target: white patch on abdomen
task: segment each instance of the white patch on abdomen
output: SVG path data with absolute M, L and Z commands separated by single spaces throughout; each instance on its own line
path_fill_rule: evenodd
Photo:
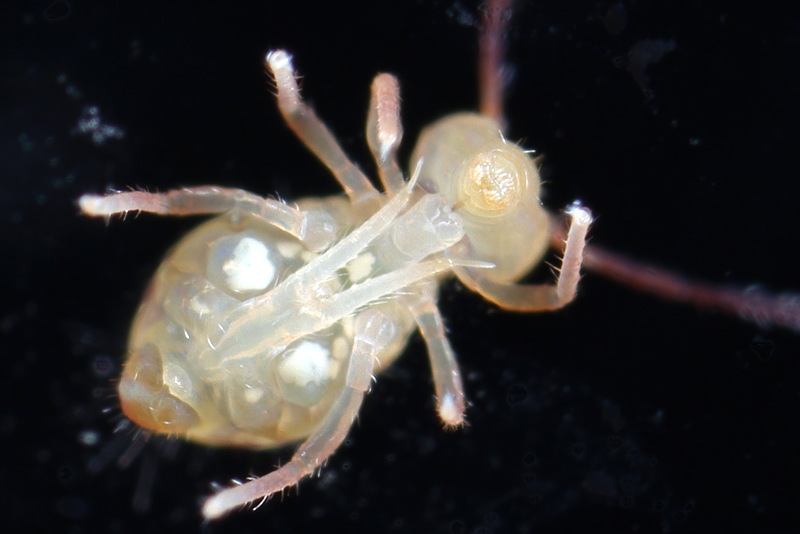
M 243 237 L 235 247 L 231 258 L 224 262 L 221 269 L 225 275 L 228 287 L 235 292 L 245 292 L 266 289 L 273 280 L 275 275 L 275 267 L 270 259 L 267 247 L 261 242 L 251 237 Z
M 283 354 L 277 366 L 277 376 L 280 389 L 285 399 L 299 405 L 308 407 L 317 403 L 325 392 L 339 366 L 333 364 L 329 350 L 321 344 L 310 341 L 303 341 Z

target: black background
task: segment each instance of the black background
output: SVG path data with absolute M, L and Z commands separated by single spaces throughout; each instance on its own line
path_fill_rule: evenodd
M 371 78 L 379 71 L 396 73 L 402 85 L 406 156 L 423 125 L 449 112 L 474 108 L 478 7 L 469 2 L 261 2 L 259 7 L 225 7 L 204 2 L 76 2 L 6 2 L 0 10 L 0 162 L 3 303 L 0 312 L 0 448 L 0 514 L 5 532 L 493 532 L 789 532 L 797 530 L 800 336 L 637 294 L 588 273 L 576 303 L 556 314 L 518 315 L 501 312 L 451 281 L 443 285 L 441 304 L 463 371 L 470 402 L 468 427 L 446 434 L 436 418 L 424 347 L 417 335 L 396 365 L 379 377 L 347 442 L 315 479 L 255 512 L 243 511 L 212 525 L 201 524 L 197 505 L 212 483 L 266 472 L 291 454 L 208 450 L 198 446 L 154 443 L 127 470 L 103 460 L 130 432 L 112 433 L 119 416 L 113 392 L 129 322 L 145 284 L 164 253 L 196 221 L 143 216 L 104 223 L 79 216 L 74 202 L 81 193 L 134 186 L 157 190 L 214 183 L 289 198 L 337 193 L 336 184 L 284 127 L 275 108 L 262 64 L 265 51 L 282 46 L 294 53 L 305 95 L 365 171 L 373 172 L 363 133 Z M 762 2 L 621 2 L 628 24 L 615 36 L 602 23 L 610 2 L 520 2 L 509 32 L 509 60 L 517 72 L 508 95 L 509 136 L 544 154 L 545 202 L 554 211 L 579 198 L 597 214 L 592 242 L 718 283 L 799 291 L 797 198 L 800 169 L 800 18 Z M 677 48 L 649 69 L 645 88 L 624 67 L 630 48 L 644 39 L 674 40 Z M 125 133 L 99 142 L 77 128 L 95 107 L 103 123 Z M 146 512 L 132 505 L 141 474 L 157 463 Z

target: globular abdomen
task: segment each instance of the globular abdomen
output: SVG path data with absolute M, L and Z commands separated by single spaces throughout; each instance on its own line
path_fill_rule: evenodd
M 208 445 L 233 445 L 265 449 L 303 439 L 320 423 L 343 386 L 353 340 L 353 319 L 348 317 L 319 332 L 295 340 L 284 347 L 271 347 L 243 356 L 216 347 L 258 346 L 259 339 L 241 339 L 231 343 L 230 335 L 256 336 L 269 334 L 263 328 L 229 329 L 233 320 L 246 321 L 252 300 L 266 293 L 315 256 L 294 237 L 250 215 L 226 214 L 203 224 L 185 237 L 161 264 L 150 285 L 131 329 L 127 359 L 119 386 L 122 409 L 137 424 L 160 433 L 179 435 Z M 412 320 L 404 315 L 396 342 L 385 348 L 382 358 L 388 363 L 403 349 Z M 329 291 L 342 290 L 334 278 Z M 284 315 L 293 310 L 277 310 Z

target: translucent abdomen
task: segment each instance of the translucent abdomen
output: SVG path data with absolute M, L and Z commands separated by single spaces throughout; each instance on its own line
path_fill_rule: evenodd
M 136 317 L 130 337 L 128 357 L 119 388 L 124 412 L 139 425 L 163 433 L 180 434 L 205 444 L 236 445 L 266 448 L 305 438 L 320 422 L 342 389 L 353 340 L 353 319 L 346 317 L 332 325 L 309 335 L 290 337 L 286 345 L 264 346 L 263 339 L 271 337 L 269 329 L 301 317 L 300 311 L 286 305 L 253 307 L 256 298 L 270 291 L 314 257 L 296 238 L 252 216 L 230 213 L 206 222 L 184 238 L 163 262 L 156 273 Z M 379 359 L 386 365 L 402 350 L 414 320 L 391 302 L 381 305 L 398 320 L 396 340 L 385 347 Z M 334 294 L 343 290 L 348 280 L 334 277 L 321 284 L 322 291 Z

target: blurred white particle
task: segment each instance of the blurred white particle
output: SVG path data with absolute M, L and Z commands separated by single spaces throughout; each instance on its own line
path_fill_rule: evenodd
M 99 435 L 97 431 L 91 430 L 86 430 L 81 432 L 78 437 L 79 442 L 86 446 L 91 447 L 96 445 L 99 441 Z
M 77 127 L 74 132 L 91 136 L 92 141 L 97 145 L 101 145 L 110 139 L 122 139 L 125 134 L 124 130 L 116 126 L 103 123 L 99 110 L 96 106 L 90 106 L 84 109 L 78 120 Z

